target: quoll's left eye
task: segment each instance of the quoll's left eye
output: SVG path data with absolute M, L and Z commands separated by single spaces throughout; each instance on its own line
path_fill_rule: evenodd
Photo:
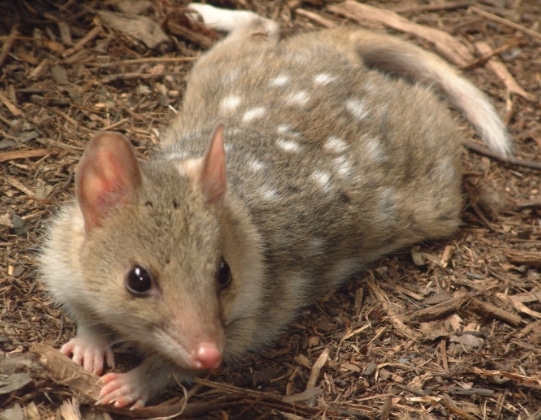
M 222 290 L 226 288 L 230 285 L 232 281 L 232 277 L 231 273 L 230 268 L 226 261 L 222 258 L 219 263 L 218 268 L 216 275 L 216 280 L 218 288 Z
M 151 275 L 148 270 L 143 267 L 138 265 L 135 265 L 127 272 L 125 280 L 125 285 L 128 291 L 135 296 L 144 296 L 152 289 L 153 279 Z

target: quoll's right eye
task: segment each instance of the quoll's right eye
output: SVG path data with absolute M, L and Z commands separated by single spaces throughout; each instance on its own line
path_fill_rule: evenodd
M 125 280 L 125 285 L 128 291 L 135 296 L 140 297 L 145 296 L 152 289 L 153 279 L 151 275 L 148 270 L 141 266 L 135 265 L 128 271 Z
M 232 276 L 230 268 L 227 262 L 222 258 L 219 263 L 218 268 L 216 275 L 216 279 L 219 290 L 225 289 L 229 287 L 232 281 Z

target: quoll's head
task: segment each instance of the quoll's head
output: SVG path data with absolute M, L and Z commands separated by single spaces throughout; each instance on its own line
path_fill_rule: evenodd
M 104 132 L 96 136 L 87 147 L 76 172 L 76 194 L 84 225 L 84 243 L 81 253 L 81 264 L 87 290 L 94 300 L 94 316 L 117 332 L 120 337 L 148 351 L 157 351 L 184 369 L 215 369 L 222 360 L 225 337 L 221 300 L 231 287 L 232 275 L 223 254 L 223 241 L 220 222 L 226 188 L 223 129 L 220 125 L 215 132 L 205 156 L 179 163 L 159 162 L 139 163 L 129 142 L 119 133 Z

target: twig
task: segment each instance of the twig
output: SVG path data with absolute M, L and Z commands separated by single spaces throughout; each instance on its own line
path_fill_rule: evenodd
M 416 396 L 418 396 L 422 397 L 428 395 L 429 395 L 430 392 L 426 390 L 414 388 L 414 387 L 403 385 L 399 383 L 395 383 L 394 386 L 401 389 L 411 393 Z
M 512 156 L 510 157 L 504 157 L 496 152 L 491 151 L 491 150 L 472 141 L 465 140 L 464 144 L 467 148 L 475 152 L 480 154 L 485 155 L 499 161 L 516 165 L 526 167 L 537 170 L 541 170 L 541 162 L 534 161 L 517 158 Z
M 466 389 L 468 388 L 462 388 L 454 386 L 450 386 L 447 391 L 451 394 L 458 395 L 464 395 L 468 396 L 479 395 L 485 397 L 491 397 L 494 395 L 495 391 L 490 389 L 478 388 Z
M 307 382 L 306 389 L 312 388 L 316 386 L 316 383 L 322 368 L 326 363 L 329 357 L 329 349 L 325 348 L 318 358 L 314 364 L 309 378 Z
M 18 159 L 26 159 L 31 158 L 42 157 L 48 155 L 55 155 L 59 154 L 59 150 L 55 149 L 35 149 L 33 150 L 19 150 L 7 152 L 0 153 L 0 163 L 3 162 Z
M 0 102 L 1 102 L 6 106 L 13 116 L 18 117 L 22 116 L 23 112 L 11 102 L 5 94 L 0 89 Z
M 517 265 L 526 265 L 534 267 L 541 267 L 541 251 L 525 251 L 510 249 L 504 251 L 505 255 L 510 262 Z
M 211 47 L 219 37 L 216 32 L 197 22 L 194 22 L 189 19 L 186 14 L 169 13 L 165 18 L 161 26 L 167 28 L 169 32 L 175 35 L 180 36 L 206 49 Z
M 420 322 L 424 322 L 437 320 L 456 312 L 465 304 L 469 297 L 466 292 L 457 292 L 453 298 L 443 302 L 417 311 L 410 316 L 410 320 Z
M 530 200 L 518 202 L 516 204 L 516 208 L 519 209 L 525 209 L 530 208 L 541 209 L 541 199 L 536 199 L 538 200 Z
M 442 366 L 445 372 L 449 373 L 448 357 L 447 350 L 447 344 L 445 339 L 441 339 L 439 347 L 440 351 Z
M 85 45 L 96 37 L 101 31 L 101 27 L 97 26 L 96 26 L 91 30 L 82 38 L 71 48 L 65 51 L 62 55 L 63 58 L 69 57 L 69 56 L 82 49 Z
M 393 400 L 390 396 L 384 401 L 379 418 L 381 420 L 388 420 L 390 417 L 391 411 L 393 407 Z
M 334 22 L 321 16 L 320 14 L 312 12 L 308 10 L 302 9 L 295 9 L 294 11 L 297 15 L 305 17 L 319 24 L 324 27 L 328 28 L 335 27 L 337 24 Z
M 378 285 L 374 278 L 370 278 L 367 282 L 369 289 L 375 300 L 381 304 L 383 309 L 389 318 L 393 325 L 397 334 L 408 339 L 416 341 L 422 341 L 422 334 L 405 325 L 402 311 L 400 311 L 390 302 L 389 298 Z
M 134 72 L 132 73 L 126 73 L 114 74 L 107 76 L 103 77 L 101 80 L 102 83 L 109 83 L 121 80 L 151 79 L 163 77 L 167 75 L 174 75 L 179 73 L 159 73 L 155 74 L 149 73 L 139 73 Z
M 536 96 L 528 93 L 520 86 L 509 72 L 503 63 L 497 57 L 493 57 L 488 61 L 487 66 L 501 79 L 508 90 L 530 101 L 536 101 Z M 492 51 L 489 45 L 483 41 L 479 41 L 474 44 L 478 52 L 484 55 L 492 54 Z
M 8 184 L 22 192 L 29 197 L 35 197 L 35 196 L 34 192 L 27 187 L 15 177 L 7 176 L 5 179 L 7 183 Z
M 460 67 L 461 70 L 467 70 L 478 66 L 483 64 L 490 59 L 495 56 L 500 54 L 505 51 L 516 46 L 519 46 L 524 42 L 520 39 L 515 39 L 508 42 L 497 48 L 490 51 L 466 65 L 467 66 Z
M 440 4 L 429 4 L 425 5 L 413 6 L 399 7 L 392 10 L 396 13 L 405 13 L 430 11 L 431 12 L 445 10 L 453 10 L 470 7 L 474 3 L 471 1 L 460 1 L 458 2 L 452 2 Z
M 114 123 L 104 127 L 100 130 L 106 131 L 109 131 L 118 127 L 130 121 L 130 119 L 129 118 L 125 118 L 123 119 L 118 121 Z
M 235 395 L 238 401 L 238 405 L 247 403 L 246 399 L 253 399 L 252 404 L 264 405 L 269 407 L 298 415 L 303 415 L 312 418 L 320 413 L 320 409 L 316 407 L 309 407 L 305 405 L 296 404 L 287 402 L 284 398 L 268 393 L 241 388 L 231 385 L 216 382 L 200 378 L 195 378 L 194 382 L 205 386 L 209 388 L 218 390 L 222 392 Z M 332 407 L 328 406 L 324 409 L 327 415 L 336 416 L 344 415 L 344 411 L 337 407 Z M 355 417 L 360 419 L 369 418 L 365 412 L 356 409 L 354 410 L 347 410 L 350 414 L 354 413 Z M 242 397 L 245 400 L 238 400 Z
M 522 318 L 519 315 L 511 313 L 500 308 L 487 302 L 483 302 L 476 298 L 473 298 L 469 303 L 468 307 L 475 312 L 479 312 L 484 315 L 498 319 L 506 323 L 514 326 L 518 326 L 522 322 Z
M 49 108 L 50 111 L 65 119 L 65 120 L 73 125 L 73 126 L 81 128 L 79 123 L 75 120 L 63 112 L 55 108 Z
M 528 35 L 541 44 L 541 34 L 535 31 L 518 24 L 485 11 L 473 6 L 469 8 L 469 11 L 491 20 L 498 23 L 505 25 L 516 30 L 518 30 Z
M 443 394 L 440 403 L 445 407 L 453 414 L 457 416 L 461 419 L 468 420 L 474 420 L 477 418 L 470 414 L 465 410 L 461 409 L 447 394 Z
M 19 24 L 14 24 L 11 29 L 10 33 L 7 38 L 5 40 L 0 53 L 0 69 L 2 66 L 4 61 L 7 57 L 16 39 L 19 34 L 18 32 Z
M 536 376 L 528 376 L 506 371 L 498 370 L 489 370 L 473 366 L 469 370 L 474 374 L 480 376 L 484 378 L 490 378 L 501 383 L 507 382 L 509 380 L 517 385 L 524 386 L 529 386 L 540 391 L 541 387 L 541 380 Z M 501 378 L 505 378 L 502 380 Z
M 90 67 L 104 68 L 120 66 L 136 64 L 165 63 L 177 63 L 193 61 L 199 57 L 149 57 L 137 59 L 118 61 L 107 63 L 86 63 L 85 65 L 92 66 Z

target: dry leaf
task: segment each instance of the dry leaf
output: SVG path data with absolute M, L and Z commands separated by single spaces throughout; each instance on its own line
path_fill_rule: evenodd
M 9 393 L 21 389 L 32 381 L 32 379 L 29 374 L 25 372 L 16 373 L 0 375 L 0 395 Z
M 469 334 L 461 334 L 463 335 L 455 336 L 451 336 L 450 339 L 451 342 L 459 343 L 470 347 L 482 347 L 484 344 L 485 340 L 482 338 L 475 335 Z
M 133 14 L 119 13 L 101 10 L 96 12 L 101 18 L 104 24 L 105 25 L 136 39 L 142 42 L 149 48 L 154 48 L 161 44 L 161 43 L 168 42 L 169 39 L 163 31 L 158 23 L 146 17 Z

